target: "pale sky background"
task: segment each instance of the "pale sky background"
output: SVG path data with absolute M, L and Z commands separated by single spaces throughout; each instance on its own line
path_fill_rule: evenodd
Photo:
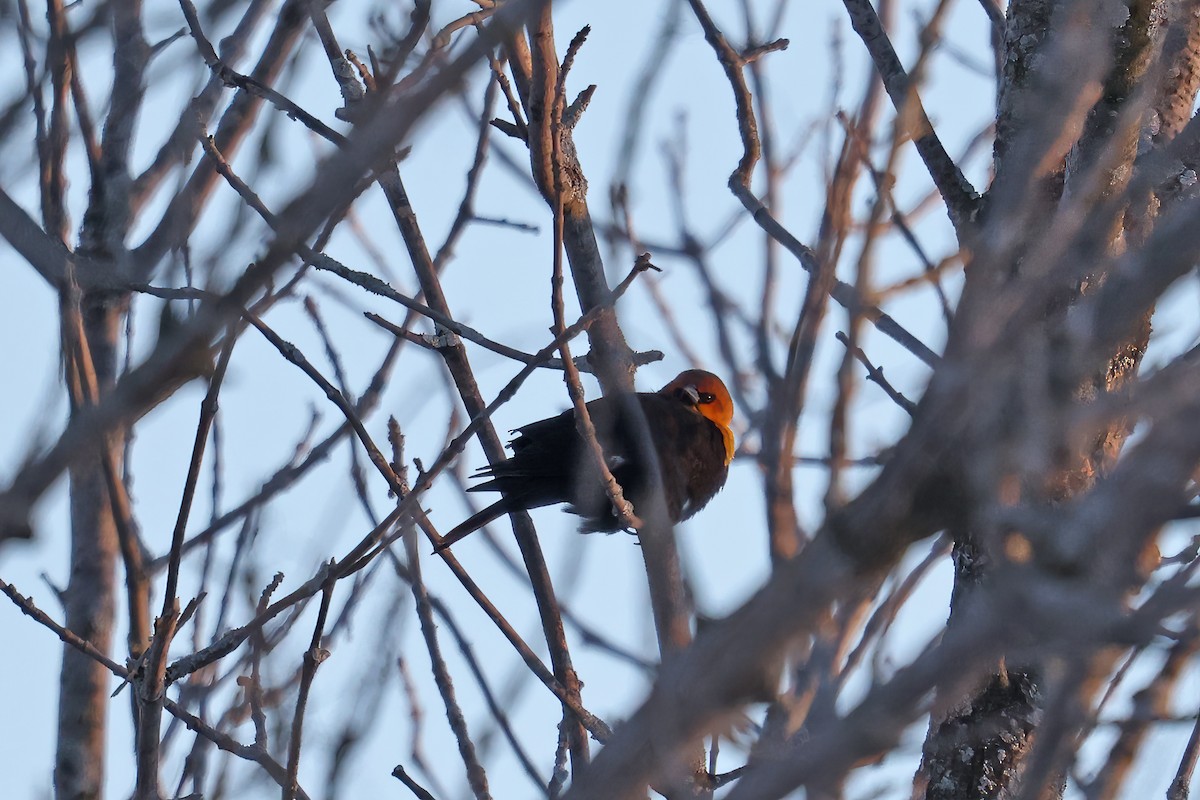
M 692 15 L 680 15 L 681 38 L 661 67 L 634 172 L 633 209 L 639 232 L 649 240 L 676 242 L 661 142 L 677 135 L 682 114 L 688 139 L 687 200 L 692 229 L 707 240 L 740 208 L 725 186 L 740 153 L 730 88 Z M 479 214 L 538 225 L 539 235 L 479 224 L 467 232 L 442 280 L 456 318 L 507 344 L 532 353 L 549 339 L 550 216 L 527 180 L 515 177 L 493 153 L 475 207 Z M 593 27 L 569 80 L 570 95 L 595 82 L 599 88 L 575 135 L 596 220 L 603 222 L 630 94 L 670 2 L 561 3 L 555 10 L 559 52 L 584 23 Z M 226 508 L 238 503 L 287 459 L 316 407 L 319 441 L 342 420 L 313 384 L 253 332 L 239 342 L 221 398 Z M 56 299 L 38 275 L 0 242 L 0 371 L 11 383 L 0 395 L 0 485 L 8 483 L 31 444 L 56 437 L 66 413 L 59 374 Z M 792 47 L 766 57 L 778 139 L 787 149 L 832 108 L 854 109 L 861 94 L 867 57 L 836 0 L 790 3 L 781 31 Z M 0 797 L 49 798 L 60 645 L 6 601 L 0 604 L 0 627 L 9 657 L 0 658 Z M 574 518 L 550 508 L 533 516 L 564 603 L 614 640 L 652 659 L 656 653 L 640 553 L 627 535 L 577 537 Z M 402 651 L 423 692 L 425 757 L 458 762 L 409 601 L 396 619 L 385 616 L 393 592 L 409 590 L 381 573 L 353 625 L 318 672 L 309 711 L 301 784 L 318 797 L 323 784 L 329 721 L 340 718 L 365 675 L 355 657 L 381 626 L 403 626 Z M 717 617 L 732 610 L 764 581 L 768 568 L 759 474 L 752 460 L 735 461 L 727 487 L 702 514 L 679 528 L 680 547 L 703 613 Z M 279 597 L 311 576 L 320 562 L 343 553 L 370 528 L 345 475 L 346 446 L 268 508 L 256 547 L 262 585 L 276 569 L 286 573 Z M 139 424 L 132 465 L 138 519 L 151 550 L 165 552 L 178 504 L 203 388 L 194 383 Z M 453 97 L 422 125 L 401 171 L 430 246 L 440 245 L 459 202 L 474 146 L 475 124 Z M 448 403 L 439 358 L 410 345 L 402 356 L 369 431 L 383 443 L 387 414 L 397 415 L 408 437 L 408 455 L 432 463 L 444 441 Z M 398 321 L 402 312 L 324 274 L 307 281 L 340 348 L 353 388 L 363 388 L 389 345 L 389 337 L 357 313 L 367 307 Z M 65 483 L 38 507 L 36 541 L 0 549 L 0 574 L 58 619 L 62 615 L 41 575 L 60 586 L 66 582 Z M 950 153 L 957 155 L 991 115 L 992 81 L 942 52 L 931 61 L 925 104 Z M 269 127 L 278 162 L 262 175 L 242 174 L 276 211 L 304 187 L 326 145 L 277 112 L 264 107 L 254 135 L 233 166 L 245 165 Z M 409 713 L 393 682 L 382 707 L 370 709 L 370 744 L 358 752 L 348 797 L 407 797 L 390 772 L 395 763 L 409 764 Z M 205 75 L 190 38 L 175 42 L 150 70 L 151 99 L 140 120 L 135 166 L 142 169 Z M 584 705 L 613 725 L 633 711 L 646 691 L 644 676 L 572 636 L 572 654 L 584 683 Z M 439 562 L 424 562 L 430 589 L 451 605 L 499 692 L 523 666 Z M 455 547 L 457 555 L 531 644 L 542 640 L 527 587 L 499 565 L 478 535 Z M 667 358 L 639 372 L 639 388 L 653 391 L 689 364 L 665 335 L 643 287 L 634 287 L 618 307 L 624 329 L 635 349 L 662 349 Z M 951 569 L 944 563 L 910 602 L 887 646 L 896 664 L 912 657 L 944 624 Z M 822 135 L 815 136 L 785 185 L 778 217 L 803 240 L 813 242 L 823 198 Z M 840 308 L 831 306 L 802 428 L 802 454 L 823 455 L 839 347 L 832 335 L 846 324 Z M 759 289 L 762 239 L 747 218 L 710 259 L 722 288 L 754 309 Z M 198 270 L 214 255 L 225 282 L 259 252 L 268 236 L 257 220 L 229 243 L 219 214 L 205 218 L 192 240 Z M 872 455 L 896 439 L 907 419 L 876 387 L 866 384 L 857 395 L 851 456 Z M 527 687 L 509 711 L 538 767 L 549 769 L 560 706 L 539 683 Z M 279 88 L 327 123 L 344 130 L 332 114 L 341 101 L 319 46 L 311 33 L 300 48 L 303 75 Z M 680 300 L 680 323 L 695 309 L 696 349 L 721 370 L 698 283 L 686 262 L 656 255 L 663 292 Z M 493 419 L 501 432 L 568 406 L 560 374 L 543 369 Z M 381 195 L 372 189 L 355 209 L 406 293 L 415 293 L 411 267 Z M 849 797 L 904 798 L 925 727 L 921 722 L 906 736 L 908 761 L 860 771 Z M 946 22 L 947 40 L 971 62 L 990 64 L 985 17 L 977 2 L 959 2 Z M 125 797 L 133 784 L 128 701 L 122 694 L 111 705 L 109 796 Z M 918 398 L 929 373 L 916 359 L 872 331 L 865 349 L 909 398 Z M 886 310 L 937 351 L 945 326 L 930 290 L 918 290 Z M 331 376 L 319 340 L 296 302 L 274 308 L 266 321 Z M 496 797 L 537 797 L 505 743 L 497 742 L 486 763 Z M 1144 796 L 1162 794 L 1188 731 L 1177 725 L 1161 735 L 1161 763 L 1144 765 Z M 367 4 L 343 0 L 329 9 L 342 45 L 363 55 L 372 38 L 358 26 Z M 1195 288 L 1170 299 L 1155 326 L 1170 336 L 1195 337 Z M 778 320 L 791 326 L 806 281 L 796 262 L 781 252 Z M 1 100 L 21 93 L 24 81 L 12 24 L 0 28 Z M 486 728 L 485 711 L 443 626 L 443 645 L 474 732 Z M 518 365 L 467 345 L 487 400 L 519 370 Z M 0 184 L 37 216 L 33 163 L 0 163 Z M 797 480 L 802 522 L 811 528 L 820 518 L 824 471 L 800 467 Z M 915 230 L 935 260 L 950 248 L 950 228 L 940 207 L 920 217 Z M 933 3 L 901 2 L 894 41 L 906 64 L 914 57 L 914 18 L 928 16 Z M 453 490 L 437 486 L 424 501 L 436 525 L 447 531 L 467 513 Z M 881 283 L 919 272 L 919 261 L 895 243 L 881 250 L 876 269 Z M 148 40 L 158 41 L 184 25 L 176 3 L 147 2 Z M 928 186 L 917 156 L 906 147 L 897 195 L 908 208 Z M 107 91 L 107 54 L 82 52 L 95 107 Z M 375 270 L 353 238 L 339 233 L 327 252 L 355 269 Z M 710 0 L 710 10 L 735 43 L 744 40 L 741 14 L 730 0 Z M 158 302 L 137 299 L 138 346 L 152 344 Z M 291 651 L 298 665 L 316 614 L 312 604 L 279 655 Z M 190 530 L 200 530 L 209 519 L 209 475 L 205 472 Z M 460 765 L 440 769 L 450 798 L 467 796 Z M 987 147 L 963 166 L 978 189 L 986 186 Z M 528 169 L 522 147 L 497 133 L 492 144 Z M 76 228 L 83 208 L 84 175 L 74 172 L 72 212 Z M 629 253 L 605 254 L 615 283 L 630 267 Z M 375 510 L 388 508 L 384 483 L 367 470 Z M 471 8 L 468 2 L 434 3 L 440 22 Z M 478 106 L 485 72 L 475 69 L 468 97 Z M 485 462 L 474 444 L 463 457 L 469 470 Z M 724 745 L 721 770 L 738 764 L 736 748 Z M 180 285 L 179 272 L 162 270 L 156 285 Z M 195 563 L 180 589 L 185 599 L 195 592 Z M 222 185 L 218 207 L 228 214 L 233 193 Z M 218 553 L 227 560 L 236 531 L 229 530 Z M 504 523 L 495 527 L 509 552 L 516 553 Z M 864 214 L 872 194 L 862 191 L 854 211 Z M 190 628 L 171 652 L 187 652 Z M 241 625 L 247 610 L 238 607 L 229 620 Z M 244 797 L 275 797 L 269 786 Z M 851 479 L 865 482 L 873 471 L 857 470 Z M 214 43 L 229 30 L 207 30 Z M 772 5 L 760 3 L 760 26 Z M 18 135 L 32 139 L 31 120 Z

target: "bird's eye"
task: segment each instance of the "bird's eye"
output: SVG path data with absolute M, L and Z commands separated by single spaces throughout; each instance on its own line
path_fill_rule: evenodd
M 699 403 L 706 404 L 715 402 L 715 395 L 708 393 L 703 392 L 699 394 Z

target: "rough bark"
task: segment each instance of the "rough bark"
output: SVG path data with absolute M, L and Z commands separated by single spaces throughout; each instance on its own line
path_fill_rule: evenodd
M 92 459 L 73 468 L 70 474 L 71 537 L 70 574 L 63 598 L 66 626 L 105 654 L 111 651 L 115 601 L 115 569 L 119 550 L 117 536 L 100 459 Z M 70 646 L 64 645 L 59 684 L 58 746 L 53 776 L 57 800 L 92 800 L 103 796 L 107 711 L 112 677 L 105 667 Z M 97 376 L 107 376 L 109 386 L 116 369 L 116 351 L 124 307 L 109 296 L 91 297 L 83 300 L 83 321 Z M 119 449 L 112 444 L 120 438 L 111 436 L 112 457 L 120 464 Z

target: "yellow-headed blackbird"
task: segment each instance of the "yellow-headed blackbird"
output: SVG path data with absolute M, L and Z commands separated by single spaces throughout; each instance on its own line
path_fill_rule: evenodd
M 514 454 L 507 460 L 481 469 L 478 476 L 490 479 L 471 487 L 468 491 L 499 491 L 504 497 L 464 521 L 444 537 L 440 550 L 506 513 L 568 502 L 567 510 L 582 517 L 581 532 L 614 532 L 621 528 L 593 459 L 577 430 L 574 409 L 518 428 L 510 446 Z M 695 369 L 683 372 L 656 393 L 638 393 L 633 396 L 640 407 L 661 468 L 663 494 L 671 522 L 684 521 L 703 508 L 724 485 L 734 452 L 734 437 L 730 427 L 734 408 L 727 388 L 715 374 Z M 637 441 L 638 422 L 630 418 L 636 411 L 619 398 L 605 397 L 586 403 L 608 466 L 635 511 L 648 508 L 650 476 Z

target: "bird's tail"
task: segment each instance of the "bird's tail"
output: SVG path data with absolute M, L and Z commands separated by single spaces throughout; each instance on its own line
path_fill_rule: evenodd
M 446 534 L 435 548 L 434 553 L 440 552 L 446 549 L 463 538 L 514 509 L 508 498 L 503 498 L 469 517 Z

